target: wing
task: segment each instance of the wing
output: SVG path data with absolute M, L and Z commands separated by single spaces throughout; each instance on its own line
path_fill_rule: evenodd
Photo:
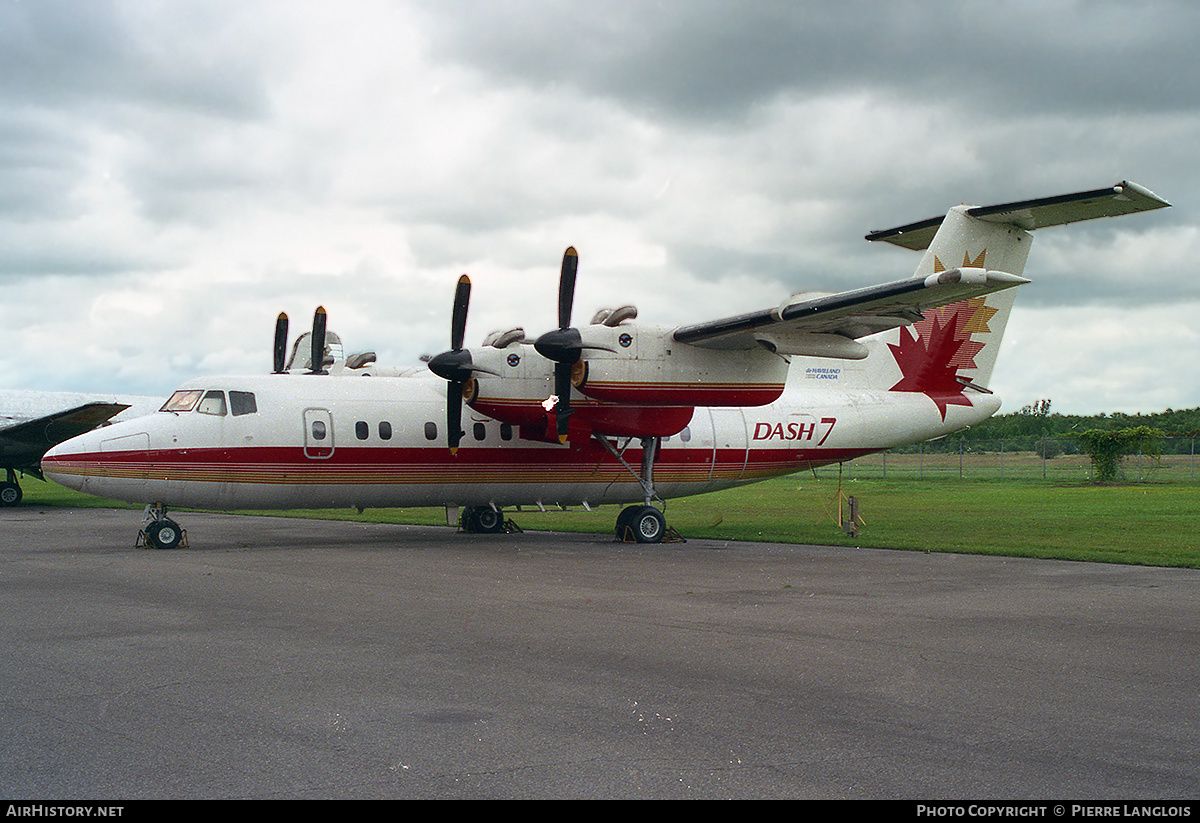
M 88 431 L 105 422 L 131 406 L 118 403 L 93 402 L 52 414 L 19 423 L 0 430 L 0 466 L 31 471 L 36 474 L 39 460 L 51 447 Z
M 927 310 L 1030 282 L 1018 275 L 975 268 L 959 268 L 930 275 L 833 295 L 793 297 L 778 307 L 729 318 L 681 327 L 672 335 L 679 342 L 715 349 L 744 349 L 763 346 L 782 354 L 813 355 L 859 359 L 866 356 L 866 348 L 856 342 L 858 338 L 918 321 Z

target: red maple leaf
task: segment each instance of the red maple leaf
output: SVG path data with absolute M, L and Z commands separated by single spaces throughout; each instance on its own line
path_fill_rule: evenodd
M 984 298 L 973 298 L 925 312 L 922 320 L 917 321 L 913 327 L 919 337 L 929 340 L 934 322 L 940 319 L 943 323 L 952 324 L 955 339 L 963 341 L 957 356 L 950 364 L 962 369 L 973 369 L 978 368 L 973 358 L 984 348 L 984 344 L 972 340 L 972 333 L 989 333 L 988 321 L 996 314 L 996 310 L 986 305 Z
M 957 379 L 959 367 L 973 367 L 973 357 L 982 346 L 970 340 L 961 317 L 961 309 L 949 315 L 939 312 L 921 322 L 920 336 L 913 336 L 907 328 L 900 328 L 900 344 L 888 344 L 904 377 L 890 390 L 925 393 L 936 404 L 944 421 L 949 405 L 971 405 Z M 966 308 L 965 304 L 954 304 Z

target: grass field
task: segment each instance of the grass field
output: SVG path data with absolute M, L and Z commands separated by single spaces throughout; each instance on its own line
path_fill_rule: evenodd
M 928 472 L 915 455 L 890 455 L 887 477 L 857 465 L 827 468 L 816 474 L 801 474 L 708 495 L 669 501 L 666 510 L 668 521 L 683 537 L 871 547 L 906 550 L 986 554 L 1200 568 L 1200 486 L 1154 474 L 1148 481 L 1102 486 L 1052 476 L 1047 480 L 1024 473 L 1014 477 L 959 478 L 955 471 Z M 568 512 L 508 512 L 521 529 L 611 533 L 618 509 L 610 506 L 589 512 L 577 508 Z M 363 521 L 445 525 L 442 509 L 379 509 L 359 514 L 352 510 L 291 512 L 287 515 Z M 26 506 L 119 506 L 28 478 L 23 483 Z M 856 539 L 845 534 L 839 524 L 850 494 L 858 500 L 862 525 Z M 131 529 L 140 524 L 140 513 L 131 518 Z M 186 514 L 178 518 L 186 528 Z

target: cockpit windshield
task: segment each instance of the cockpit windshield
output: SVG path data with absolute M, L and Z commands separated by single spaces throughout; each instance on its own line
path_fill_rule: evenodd
M 217 416 L 224 416 L 231 412 L 235 416 L 253 414 L 258 411 L 256 397 L 252 392 L 230 391 L 227 405 L 225 392 L 218 390 L 190 389 L 182 389 L 175 392 L 159 410 L 163 412 L 183 413 L 192 411 Z
M 191 411 L 205 391 L 198 389 L 191 389 L 189 390 L 179 390 L 174 393 L 159 410 L 163 412 L 184 412 Z
M 226 403 L 224 393 L 220 391 L 207 391 L 195 410 L 200 413 L 222 416 L 226 415 Z

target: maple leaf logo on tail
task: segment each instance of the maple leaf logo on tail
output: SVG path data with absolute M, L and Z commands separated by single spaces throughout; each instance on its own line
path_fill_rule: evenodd
M 944 421 L 950 405 L 971 406 L 963 390 L 964 386 L 959 380 L 959 369 L 976 369 L 975 357 L 983 348 L 983 344 L 972 339 L 972 335 L 991 333 L 987 323 L 998 311 L 985 305 L 984 298 L 972 298 L 927 312 L 913 327 L 916 333 L 915 337 L 906 326 L 901 328 L 899 344 L 888 344 L 904 377 L 889 390 L 924 393 L 934 402 Z

